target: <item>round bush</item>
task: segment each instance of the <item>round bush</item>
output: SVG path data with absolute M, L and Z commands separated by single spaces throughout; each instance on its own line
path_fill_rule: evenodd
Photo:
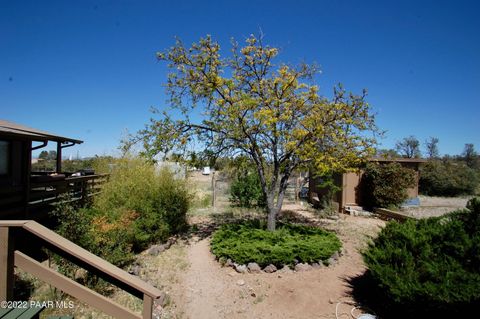
M 365 169 L 365 172 L 362 178 L 362 183 L 366 192 L 363 195 L 367 205 L 373 207 L 382 207 L 386 208 L 391 207 L 399 207 L 408 197 L 408 188 L 415 186 L 416 174 L 414 170 L 404 167 L 398 163 L 378 164 L 380 163 L 368 163 Z
M 417 221 L 410 220 L 402 224 L 395 222 L 389 223 L 364 253 L 364 259 L 375 282 L 391 305 L 403 311 L 430 313 L 439 312 L 444 313 L 449 312 L 454 313 L 462 311 L 480 302 L 480 200 L 475 199 L 469 202 L 467 210 L 461 210 L 442 217 L 432 218 Z
M 237 224 L 230 224 L 224 225 L 214 233 L 211 243 L 211 249 L 216 258 L 229 259 L 239 264 L 246 264 L 250 262 L 257 262 L 261 267 L 272 264 L 278 267 L 285 265 L 293 265 L 295 261 L 307 263 L 317 262 L 320 260 L 325 261 L 341 248 L 341 243 L 335 234 L 315 227 L 290 224 L 280 224 L 276 230 L 272 232 L 266 230 L 266 223 L 258 221 L 249 221 Z

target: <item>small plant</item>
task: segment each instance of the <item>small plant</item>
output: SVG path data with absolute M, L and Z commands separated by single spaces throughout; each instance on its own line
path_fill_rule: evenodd
M 262 208 L 266 206 L 266 202 L 260 183 L 260 179 L 258 173 L 247 170 L 243 170 L 238 172 L 234 180 L 231 185 L 230 192 L 230 201 L 236 206 L 249 208 L 256 207 L 262 207 Z
M 445 312 L 454 313 L 479 304 L 480 300 L 480 199 L 476 198 L 469 202 L 467 210 L 460 210 L 442 217 L 417 220 L 410 220 L 402 224 L 395 222 L 389 223 L 363 254 L 364 259 L 375 282 L 385 297 L 388 304 L 398 310 L 432 314 Z
M 399 207 L 408 197 L 407 189 L 415 185 L 416 178 L 416 174 L 414 170 L 402 166 L 398 163 L 381 164 L 375 163 L 368 163 L 361 181 L 366 191 L 364 195 L 364 198 L 367 203 L 367 206 L 376 207 L 382 207 L 386 208 L 393 207 Z
M 316 227 L 290 224 L 281 224 L 274 232 L 266 230 L 266 224 L 262 221 L 254 220 L 241 223 L 224 225 L 214 233 L 211 243 L 211 249 L 214 255 L 220 260 L 230 259 L 240 264 L 246 264 L 250 262 L 256 262 L 262 267 L 271 264 L 281 267 L 284 265 L 294 265 L 295 261 L 308 263 L 317 262 L 321 260 L 325 261 L 341 248 L 341 243 L 335 234 Z

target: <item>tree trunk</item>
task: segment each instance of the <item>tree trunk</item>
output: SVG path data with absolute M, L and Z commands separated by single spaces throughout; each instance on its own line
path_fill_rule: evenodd
M 276 228 L 276 220 L 278 211 L 276 208 L 270 209 L 269 207 L 268 211 L 267 220 L 267 230 L 270 231 L 274 231 Z
M 275 204 L 274 203 L 274 199 L 275 195 L 272 193 L 268 194 L 267 195 L 267 230 L 270 231 L 274 231 L 276 228 L 276 221 L 278 210 Z

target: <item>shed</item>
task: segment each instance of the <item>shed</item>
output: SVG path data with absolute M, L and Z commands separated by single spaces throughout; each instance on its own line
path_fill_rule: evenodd
M 361 169 L 355 172 L 349 172 L 341 174 L 334 174 L 334 184 L 342 189 L 335 194 L 333 201 L 335 207 L 339 212 L 343 212 L 346 207 L 360 207 L 364 206 L 361 181 L 364 171 Z M 423 159 L 413 158 L 396 158 L 392 159 L 378 158 L 372 158 L 368 161 L 383 164 L 395 162 L 400 164 L 405 167 L 412 169 L 416 172 L 416 181 L 415 185 L 407 190 L 410 202 L 418 197 L 419 168 L 420 164 L 427 161 Z M 326 193 L 326 191 L 318 186 L 321 182 L 319 178 L 310 178 L 309 183 L 309 199 L 312 203 L 318 201 L 320 197 Z

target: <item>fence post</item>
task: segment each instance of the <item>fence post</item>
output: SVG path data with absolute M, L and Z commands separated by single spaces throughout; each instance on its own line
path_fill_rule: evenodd
M 216 194 L 216 189 L 215 172 L 213 172 L 212 175 L 212 206 L 215 211 Z
M 0 227 L 0 301 L 5 301 L 12 300 L 13 296 L 14 272 L 14 256 L 13 237 L 11 233 L 12 230 L 8 227 Z

